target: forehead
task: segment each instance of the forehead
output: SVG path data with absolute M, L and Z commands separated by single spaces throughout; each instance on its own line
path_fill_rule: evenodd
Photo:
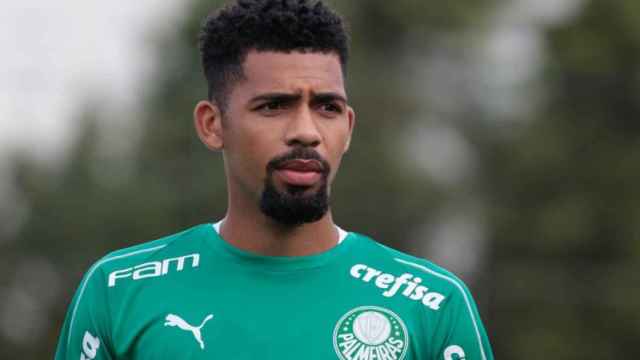
M 250 51 L 243 65 L 245 80 L 238 84 L 237 88 L 243 92 L 260 93 L 277 91 L 288 92 L 303 92 L 307 91 L 316 92 L 335 92 L 345 96 L 343 76 L 338 54 L 313 52 L 306 53 L 298 52 L 289 53 L 266 51 Z

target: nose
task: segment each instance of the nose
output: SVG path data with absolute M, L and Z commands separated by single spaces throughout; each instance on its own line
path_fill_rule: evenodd
M 305 106 L 301 106 L 299 111 L 294 114 L 290 120 L 287 127 L 285 137 L 285 141 L 288 146 L 294 146 L 317 147 L 321 142 L 322 138 L 316 122 L 313 117 L 312 110 Z

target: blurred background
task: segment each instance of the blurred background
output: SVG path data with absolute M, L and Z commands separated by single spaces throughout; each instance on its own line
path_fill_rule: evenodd
M 636 0 L 501 0 L 452 1 L 414 0 L 330 0 L 348 21 L 353 36 L 348 91 L 359 117 L 354 140 L 334 187 L 333 206 L 336 221 L 346 229 L 365 233 L 393 247 L 427 258 L 454 271 L 472 288 L 498 359 L 612 359 L 640 357 L 640 189 L 640 3 Z M 1 0 L 0 26 L 0 359 L 52 359 L 58 333 L 73 292 L 86 268 L 107 252 L 170 234 L 199 223 L 216 221 L 224 215 L 226 198 L 221 156 L 202 147 L 192 127 L 192 107 L 207 94 L 200 70 L 196 38 L 201 18 L 222 1 L 207 0 L 13 1 Z

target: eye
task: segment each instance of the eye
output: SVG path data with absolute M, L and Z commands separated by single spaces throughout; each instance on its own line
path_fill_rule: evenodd
M 335 116 L 343 113 L 343 107 L 336 103 L 324 103 L 319 105 L 319 110 L 323 113 L 331 116 Z
M 273 101 L 275 102 L 270 102 L 262 105 L 261 108 L 265 110 L 277 110 L 282 109 L 284 104 L 281 102 L 277 102 Z
M 262 114 L 267 116 L 272 115 L 274 115 L 280 112 L 285 109 L 286 109 L 287 103 L 283 101 L 273 100 L 275 101 L 270 101 L 262 104 L 256 107 L 254 110 Z

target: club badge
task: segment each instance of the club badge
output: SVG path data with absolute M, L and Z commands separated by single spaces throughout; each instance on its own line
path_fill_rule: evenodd
M 362 306 L 347 312 L 337 323 L 333 333 L 333 342 L 336 353 L 341 360 L 375 359 L 384 360 L 402 360 L 405 356 L 409 341 L 406 327 L 400 317 L 388 309 L 372 306 Z

